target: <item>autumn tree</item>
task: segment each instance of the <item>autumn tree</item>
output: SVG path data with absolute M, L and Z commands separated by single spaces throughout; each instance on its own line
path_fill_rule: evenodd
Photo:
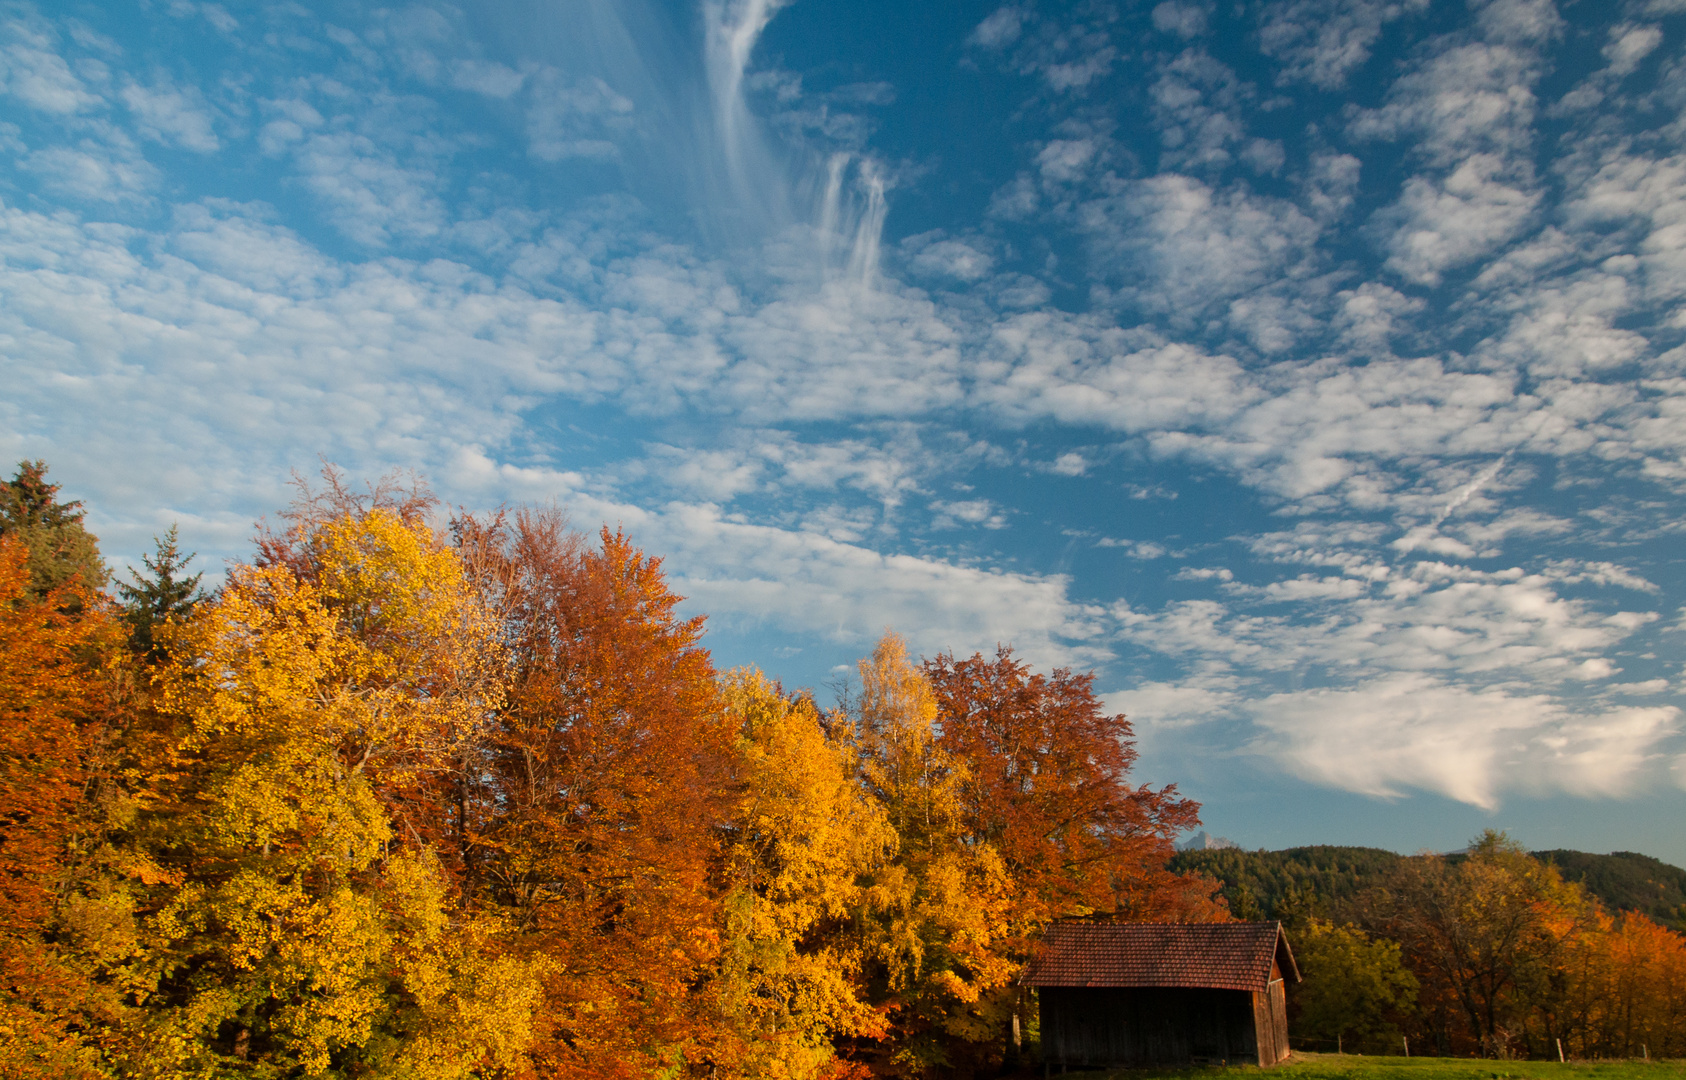
M 523 1059 L 538 988 L 531 964 L 496 947 L 502 925 L 456 905 L 449 878 L 419 821 L 417 794 L 451 764 L 457 744 L 474 738 L 501 700 L 501 655 L 495 629 L 452 551 L 422 522 L 378 507 L 297 518 L 285 547 L 298 558 L 233 569 L 223 594 L 162 634 L 161 708 L 178 726 L 155 802 L 130 827 L 128 866 L 135 892 L 133 941 L 126 953 L 106 947 L 108 974 L 148 1002 L 147 1016 L 117 1051 L 123 1068 L 136 1077 L 254 1071 L 260 1074 L 469 1076 L 518 1066 Z
M 1569 972 L 1565 1008 L 1555 1019 L 1570 1053 L 1585 1058 L 1646 1056 L 1657 1058 L 1686 1056 L 1686 939 L 1640 913 L 1628 912 L 1615 917 L 1600 912 L 1595 933 L 1588 936 Z
M 1578 887 L 1565 884 L 1554 868 L 1530 857 L 1505 835 L 1488 829 L 1462 858 L 1453 861 L 1439 855 L 1404 859 L 1366 901 L 1370 924 L 1402 945 L 1407 964 L 1422 983 L 1424 1017 L 1443 1052 L 1473 1050 L 1502 1058 L 1523 1050 L 1530 1010 L 1561 987 L 1560 973 L 1569 949 L 1586 929 L 1595 910 Z
M 702 619 L 680 617 L 658 560 L 647 556 L 621 532 L 604 529 L 591 547 L 554 512 L 523 512 L 511 519 L 458 520 L 459 543 L 497 601 L 510 650 L 506 706 L 500 710 L 490 764 L 498 804 L 476 828 L 471 881 L 527 928 L 531 945 L 552 959 L 545 1012 L 548 1028 L 536 1059 L 545 1076 L 634 1077 L 698 1066 L 719 1051 L 713 979 L 721 948 L 719 866 L 733 799 L 729 781 L 735 734 L 721 707 L 709 654 L 701 645 Z
M 742 1036 L 745 1051 L 735 1067 L 745 1075 L 770 1080 L 806 1080 L 830 1066 L 836 1041 L 885 1036 L 884 1018 L 862 994 L 863 949 L 852 929 L 874 877 L 887 863 L 897 843 L 882 806 L 869 798 L 857 780 L 854 747 L 835 728 L 829 732 L 810 697 L 787 697 L 757 670 L 738 670 L 722 678 L 722 702 L 737 731 L 737 763 L 743 791 L 727 845 L 724 946 L 718 979 L 723 1021 Z
M 882 806 L 896 838 L 895 857 L 875 876 L 863 913 L 872 994 L 886 1011 L 891 1030 L 877 1051 L 882 1065 L 910 1075 L 940 1069 L 967 1061 L 977 1045 L 990 1042 L 1008 1016 L 998 993 L 1017 970 L 1002 946 L 1008 930 L 1011 884 L 1004 862 L 992 844 L 969 836 L 966 808 L 967 768 L 940 743 L 937 730 L 938 702 L 928 678 L 908 656 L 904 640 L 887 632 L 870 656 L 859 663 L 860 688 L 850 710 L 858 733 L 861 776 L 867 790 Z
M 49 1078 L 95 1076 L 97 1055 L 87 1035 L 102 1019 L 84 972 L 51 940 L 59 914 L 57 901 L 75 857 L 74 847 L 88 821 L 81 811 L 91 783 L 88 753 L 97 736 L 105 699 L 101 669 L 117 640 L 109 610 L 78 574 L 45 585 L 31 570 L 40 565 L 18 536 L 0 534 L 0 1076 Z
M 962 661 L 943 653 L 923 665 L 937 704 L 940 748 L 964 769 L 959 789 L 965 829 L 971 842 L 990 845 L 999 853 L 1014 883 L 1014 926 L 1019 934 L 1033 933 L 1050 918 L 1098 911 L 1138 920 L 1192 921 L 1222 918 L 1222 906 L 1210 900 L 1213 884 L 1195 875 L 1180 876 L 1165 869 L 1177 834 L 1198 824 L 1198 803 L 1180 797 L 1173 784 L 1157 789 L 1131 783 L 1129 775 L 1137 757 L 1129 723 L 1123 715 L 1108 713 L 1093 691 L 1093 676 L 1061 668 L 1049 674 L 1034 673 L 1002 646 L 992 661 L 977 654 Z
M 30 592 L 38 597 L 67 584 L 73 576 L 80 578 L 82 589 L 90 593 L 105 587 L 109 575 L 92 534 L 82 525 L 86 513 L 80 501 L 59 501 L 60 485 L 48 483 L 46 463 L 38 460 L 21 462 L 11 482 L 0 481 L 0 537 L 10 537 L 26 549 Z M 80 605 L 84 594 L 73 589 L 60 595 L 63 602 Z

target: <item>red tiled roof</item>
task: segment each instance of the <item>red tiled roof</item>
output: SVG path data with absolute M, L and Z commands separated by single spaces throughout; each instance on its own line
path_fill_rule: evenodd
M 1298 982 L 1298 971 L 1278 922 L 1244 922 L 1205 924 L 1114 923 L 1074 920 L 1048 925 L 1038 953 L 1027 966 L 1021 982 L 1036 987 L 1184 987 L 1262 991 L 1268 986 L 1273 959 L 1278 959 L 1283 976 Z

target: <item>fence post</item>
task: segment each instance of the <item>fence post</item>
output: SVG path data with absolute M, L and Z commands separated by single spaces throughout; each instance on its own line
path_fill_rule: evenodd
M 1555 1040 L 1560 1062 L 1564 1064 L 1565 1060 L 1561 1039 L 1557 1037 Z
M 1410 1056 L 1408 1036 L 1402 1036 L 1404 1051 L 1404 1056 L 1408 1058 Z

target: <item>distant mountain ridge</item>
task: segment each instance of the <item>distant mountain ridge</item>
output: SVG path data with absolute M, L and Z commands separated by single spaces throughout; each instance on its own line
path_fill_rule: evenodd
M 1180 850 L 1167 864 L 1176 871 L 1199 870 L 1219 880 L 1232 909 L 1240 917 L 1282 918 L 1308 914 L 1328 915 L 1376 882 L 1406 856 L 1378 848 L 1320 845 L 1271 851 L 1208 847 Z M 1673 929 L 1686 932 L 1686 870 L 1639 853 L 1619 852 L 1603 855 L 1554 848 L 1530 853 L 1536 858 L 1555 864 L 1566 880 L 1578 882 L 1610 911 L 1638 911 Z
M 1174 845 L 1177 851 L 1234 849 L 1240 849 L 1239 844 L 1225 837 L 1214 837 L 1208 834 L 1205 830 L 1201 830 L 1185 840 Z

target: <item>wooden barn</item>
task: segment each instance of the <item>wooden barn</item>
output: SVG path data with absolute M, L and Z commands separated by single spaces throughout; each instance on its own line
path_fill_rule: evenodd
M 1038 990 L 1043 1061 L 1051 1069 L 1072 1066 L 1125 1066 L 1212 1062 L 1275 1064 L 1288 1057 L 1284 980 L 1299 981 L 1299 973 L 1280 923 L 1151 924 L 1072 920 L 1050 924 L 1021 982 Z

